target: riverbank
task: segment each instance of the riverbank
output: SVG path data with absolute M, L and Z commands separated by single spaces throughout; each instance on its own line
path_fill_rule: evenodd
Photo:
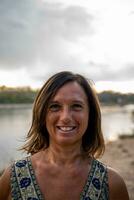
M 128 189 L 129 195 L 131 200 L 134 200 L 134 153 L 133 149 L 134 145 L 134 137 L 130 136 L 131 137 L 128 136 L 124 137 L 112 142 L 109 142 L 106 146 L 106 150 L 103 156 L 100 160 L 109 166 L 114 168 L 115 170 L 119 172 L 119 173 L 123 178 L 124 179 Z
M 103 156 L 100 160 L 109 166 L 114 168 L 115 170 L 119 172 L 119 173 L 123 178 L 124 179 L 127 186 L 130 198 L 130 200 L 134 200 L 134 155 L 133 151 L 134 143 L 134 136 L 126 136 L 119 139 L 115 141 L 111 142 L 109 142 L 106 146 L 106 150 Z

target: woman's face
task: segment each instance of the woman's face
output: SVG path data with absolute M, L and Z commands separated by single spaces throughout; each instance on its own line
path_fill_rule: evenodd
M 88 126 L 89 110 L 88 102 L 86 94 L 81 86 L 76 82 L 70 82 L 68 83 L 67 83 L 59 89 L 54 97 L 50 100 L 47 111 L 46 118 L 46 127 L 48 131 L 49 135 L 49 140 L 50 144 L 52 143 L 56 143 L 62 145 L 69 145 L 80 144 L 81 146 L 82 141 L 82 137 L 84 134 Z

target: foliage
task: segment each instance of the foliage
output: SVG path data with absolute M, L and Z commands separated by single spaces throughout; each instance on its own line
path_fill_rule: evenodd
M 29 87 L 15 88 L 10 88 L 3 86 L 1 87 L 0 88 L 0 103 L 2 104 L 6 104 L 10 103 L 8 104 L 17 103 L 33 103 L 35 97 L 37 93 L 37 90 L 33 90 Z
M 112 105 L 113 104 L 123 105 L 128 104 L 134 104 L 134 93 L 129 93 L 125 94 L 117 92 L 109 91 L 104 91 L 100 93 L 99 92 L 98 96 L 101 103 Z
M 37 95 L 38 90 L 34 90 L 29 87 L 25 87 L 11 88 L 5 86 L 1 86 L 0 89 L 0 104 L 4 104 L 21 103 L 33 103 L 34 100 L 36 95 Z M 98 93 L 98 97 L 101 103 L 104 104 L 112 105 L 115 104 L 121 105 L 130 104 L 134 104 L 134 93 L 132 93 L 124 94 L 111 91 L 103 91 L 105 92 Z
M 119 139 L 128 139 L 131 138 L 129 139 L 134 138 L 134 133 L 130 134 L 125 134 L 121 133 L 123 134 L 119 135 Z

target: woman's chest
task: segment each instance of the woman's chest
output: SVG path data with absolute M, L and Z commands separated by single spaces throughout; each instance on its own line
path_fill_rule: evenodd
M 51 199 L 60 200 L 62 199 L 67 200 L 79 200 L 84 187 L 87 180 L 88 174 L 88 170 L 86 169 L 82 171 L 78 170 L 74 171 L 64 170 L 64 169 L 61 171 L 53 171 L 53 173 L 48 170 L 45 171 L 41 173 L 37 173 L 36 177 L 41 191 L 45 199 L 46 200 L 53 200 Z

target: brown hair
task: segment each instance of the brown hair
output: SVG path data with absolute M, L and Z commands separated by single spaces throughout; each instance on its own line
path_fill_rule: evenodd
M 84 151 L 88 153 L 88 155 L 95 157 L 98 157 L 103 154 L 105 148 L 103 134 L 102 135 L 101 124 L 101 115 L 99 103 L 98 98 L 92 83 L 89 81 L 83 76 L 79 74 L 75 74 L 71 72 L 65 71 L 57 73 L 48 79 L 48 80 L 43 86 L 40 90 L 36 98 L 34 103 L 33 110 L 32 124 L 27 136 L 27 140 L 26 144 L 22 147 L 22 150 L 24 150 L 28 153 L 34 154 L 42 149 L 47 148 L 49 145 L 49 135 L 45 125 L 45 119 L 49 101 L 63 85 L 69 82 L 74 81 L 78 83 L 84 90 L 87 96 L 90 110 L 89 121 L 87 129 L 82 139 L 82 146 Z

